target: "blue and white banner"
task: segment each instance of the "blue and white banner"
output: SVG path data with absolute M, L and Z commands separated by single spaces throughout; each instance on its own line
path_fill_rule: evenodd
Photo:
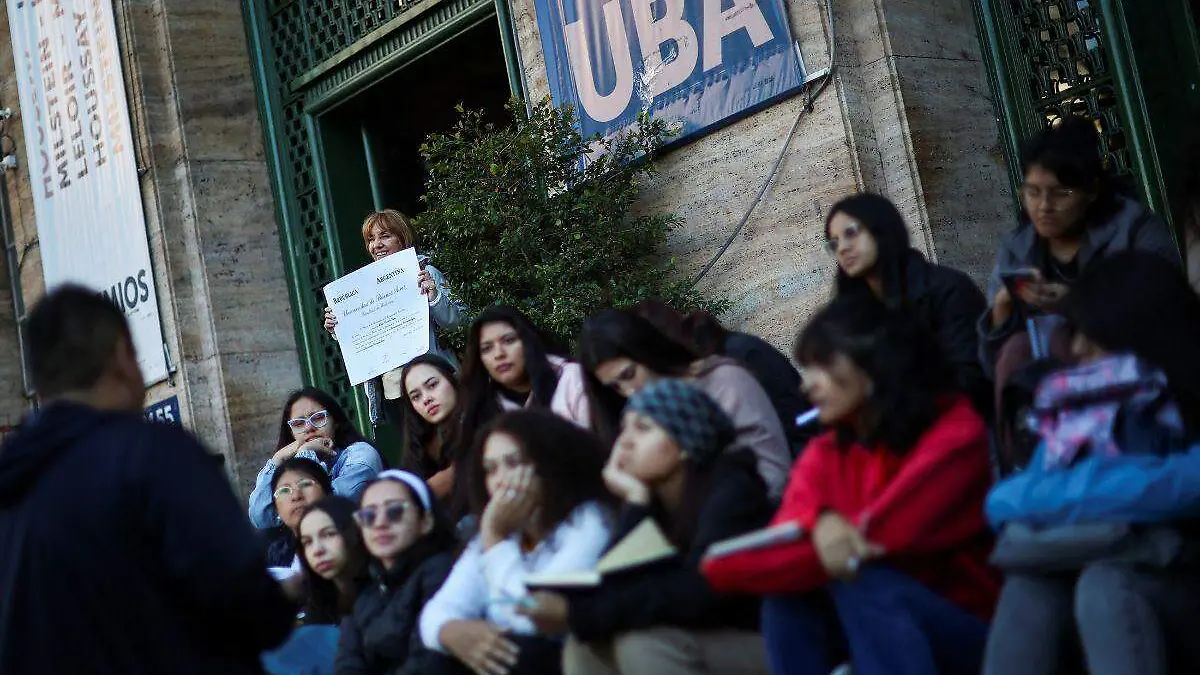
M 799 90 L 806 78 L 792 40 L 782 0 L 534 0 L 552 97 L 556 104 L 574 106 L 583 135 L 613 136 L 634 123 L 641 111 L 681 127 L 677 141 L 697 136 L 753 109 Z

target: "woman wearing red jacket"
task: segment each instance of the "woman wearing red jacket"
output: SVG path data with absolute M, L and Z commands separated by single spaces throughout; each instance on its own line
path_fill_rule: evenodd
M 992 539 L 981 510 L 991 479 L 985 425 L 965 396 L 956 392 L 952 370 L 934 338 L 910 315 L 892 312 L 866 293 L 839 297 L 812 320 L 797 342 L 796 357 L 805 369 L 804 387 L 829 432 L 813 440 L 793 469 L 775 524 L 796 521 L 806 534 L 800 541 L 706 560 L 702 571 L 717 591 L 765 595 L 762 630 L 774 673 L 824 675 L 848 655 L 856 675 L 931 674 L 976 674 L 980 669 L 988 621 L 998 592 L 999 578 L 986 564 Z

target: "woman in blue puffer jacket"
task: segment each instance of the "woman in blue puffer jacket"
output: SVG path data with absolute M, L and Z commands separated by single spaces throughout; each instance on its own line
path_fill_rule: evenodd
M 1094 264 L 1073 289 L 1064 308 L 1074 330 L 1072 351 L 1080 366 L 1049 376 L 1039 387 L 1031 417 L 1043 440 L 1027 469 L 995 486 L 986 503 L 987 517 L 1000 534 L 993 560 L 1008 573 L 993 623 L 986 656 L 985 675 L 1050 675 L 1083 663 L 1093 675 L 1167 675 L 1200 665 L 1200 643 L 1194 639 L 1192 613 L 1200 604 L 1200 558 L 1196 557 L 1200 512 L 1200 360 L 1194 352 L 1200 341 L 1200 301 L 1179 269 L 1163 264 L 1155 254 L 1128 252 Z

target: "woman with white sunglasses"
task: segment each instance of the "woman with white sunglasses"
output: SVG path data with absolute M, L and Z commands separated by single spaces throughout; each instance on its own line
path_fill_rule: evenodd
M 441 587 L 452 567 L 457 544 L 454 528 L 435 500 L 428 484 L 414 473 L 389 469 L 381 473 L 362 493 L 359 510 L 354 514 L 370 559 L 371 583 L 361 591 L 350 614 L 342 623 L 340 640 L 335 665 L 336 675 L 397 675 L 427 672 L 433 654 L 422 643 L 418 628 L 418 619 L 425 604 Z
M 320 389 L 307 387 L 291 393 L 283 407 L 277 450 L 258 473 L 255 487 L 249 499 L 249 515 L 252 525 L 261 529 L 276 527 L 281 523 L 272 492 L 273 478 L 280 464 L 293 457 L 304 457 L 321 463 L 329 474 L 334 494 L 356 501 L 367 484 L 383 470 L 383 459 L 379 452 L 362 437 L 336 399 Z

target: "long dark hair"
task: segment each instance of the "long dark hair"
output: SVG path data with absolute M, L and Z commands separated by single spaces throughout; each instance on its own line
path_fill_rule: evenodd
M 1200 434 L 1200 359 L 1195 356 L 1196 346 L 1200 344 L 1200 300 L 1174 262 L 1164 257 L 1148 252 L 1126 251 L 1095 262 L 1087 268 L 1066 298 L 1063 310 L 1074 328 L 1108 352 L 1130 352 L 1166 373 L 1169 388 L 1178 405 L 1188 434 L 1193 437 Z
M 538 527 L 547 534 L 567 519 L 578 506 L 591 501 L 611 505 L 615 501 L 602 480 L 602 472 L 607 459 L 608 450 L 597 437 L 546 410 L 530 409 L 502 414 L 481 431 L 469 457 L 470 499 L 472 514 L 481 515 L 489 499 L 483 467 L 483 447 L 488 437 L 497 433 L 507 434 L 515 440 L 540 480 L 541 496 Z
M 369 558 L 353 515 L 358 505 L 345 497 L 330 495 L 309 506 L 304 518 L 315 512 L 322 512 L 328 515 L 343 538 L 346 558 L 346 573 L 353 581 L 349 592 L 342 594 L 333 582 L 322 578 L 311 568 L 299 537 L 296 548 L 300 563 L 308 585 L 308 599 L 304 610 L 307 622 L 340 624 L 340 619 L 350 612 L 359 592 L 369 580 L 367 569 Z
M 844 198 L 833 206 L 826 219 L 825 232 L 827 240 L 830 235 L 830 224 L 834 216 L 842 212 L 860 223 L 875 239 L 877 250 L 877 259 L 874 270 L 878 272 L 882 285 L 884 302 L 893 309 L 907 303 L 906 269 L 911 257 L 921 257 L 911 246 L 908 230 L 901 214 L 892 202 L 886 198 L 872 193 L 861 193 Z M 839 265 L 836 277 L 837 295 L 855 292 L 869 292 L 866 276 L 854 278 L 848 275 Z
M 498 305 L 485 309 L 474 321 L 469 329 L 465 360 L 461 380 L 464 399 L 462 421 L 464 429 L 463 438 L 469 438 L 481 427 L 502 411 L 497 398 L 499 385 L 493 381 L 482 362 L 479 345 L 482 328 L 487 324 L 504 323 L 512 326 L 522 341 L 526 371 L 531 383 L 533 401 L 539 406 L 549 406 L 557 386 L 558 374 L 547 356 L 558 353 L 537 327 L 523 314 L 513 307 Z
M 725 353 L 724 344 L 729 332 L 708 311 L 696 310 L 685 315 L 665 302 L 655 299 L 649 299 L 638 303 L 629 309 L 649 322 L 666 337 L 675 342 L 686 347 L 698 357 L 706 357 Z
M 1119 209 L 1120 198 L 1129 191 L 1128 186 L 1109 171 L 1100 152 L 1100 139 L 1093 120 L 1079 116 L 1068 116 L 1056 125 L 1048 126 L 1024 144 L 1021 154 L 1022 175 L 1027 175 L 1033 166 L 1039 166 L 1053 174 L 1064 187 L 1096 194 L 1096 198 L 1085 213 L 1083 227 L 1104 222 Z M 1022 220 L 1029 223 L 1030 217 L 1022 204 Z
M 427 560 L 438 554 L 455 551 L 458 545 L 455 528 L 446 512 L 437 501 L 433 499 L 431 515 L 433 522 L 433 528 L 417 540 L 398 558 L 395 569 L 389 571 L 385 574 L 394 583 L 403 584 L 411 574 Z M 420 498 L 409 485 L 399 480 L 385 477 L 368 482 L 362 493 L 364 497 L 368 488 L 380 482 L 391 482 L 402 486 L 416 510 L 419 518 L 424 518 L 427 512 Z M 433 498 L 432 491 L 425 482 L 426 492 Z
M 309 398 L 317 403 L 329 413 L 330 423 L 334 425 L 333 443 L 336 449 L 342 450 L 357 442 L 366 442 L 366 440 L 353 425 L 344 409 L 333 396 L 318 388 L 312 387 L 305 387 L 294 391 L 287 398 L 282 410 L 277 448 L 283 448 L 294 441 L 294 437 L 288 425 L 292 407 L 300 398 Z
M 622 411 L 626 401 L 621 395 L 600 382 L 595 373 L 598 366 L 612 359 L 627 358 L 662 376 L 681 376 L 699 357 L 692 349 L 671 339 L 658 330 L 651 322 L 629 310 L 621 309 L 607 309 L 589 318 L 584 323 L 579 343 L 579 361 L 585 372 L 585 383 L 594 429 L 604 443 L 611 444 L 616 437 Z
M 872 388 L 857 425 L 840 424 L 838 428 L 839 440 L 844 446 L 857 441 L 869 446 L 880 444 L 896 454 L 906 454 L 942 413 L 948 396 L 957 392 L 953 372 L 936 338 L 908 310 L 890 310 L 874 296 L 865 293 L 837 296 L 830 304 L 815 315 L 799 337 L 794 351 L 797 361 L 803 365 L 830 365 L 839 354 L 845 356 L 871 380 Z
M 453 446 L 457 443 L 456 439 L 462 405 L 456 402 L 455 409 L 449 412 L 449 417 L 439 425 L 430 424 L 416 411 L 408 394 L 407 378 L 413 366 L 424 365 L 432 367 L 455 388 L 456 392 L 461 392 L 457 375 L 452 365 L 445 359 L 433 353 L 428 353 L 417 357 L 402 368 L 401 375 L 404 403 L 400 406 L 403 414 L 402 453 L 401 466 L 423 477 L 449 467 L 453 460 Z M 435 458 L 427 456 L 426 449 L 439 436 L 441 443 L 440 457 Z

